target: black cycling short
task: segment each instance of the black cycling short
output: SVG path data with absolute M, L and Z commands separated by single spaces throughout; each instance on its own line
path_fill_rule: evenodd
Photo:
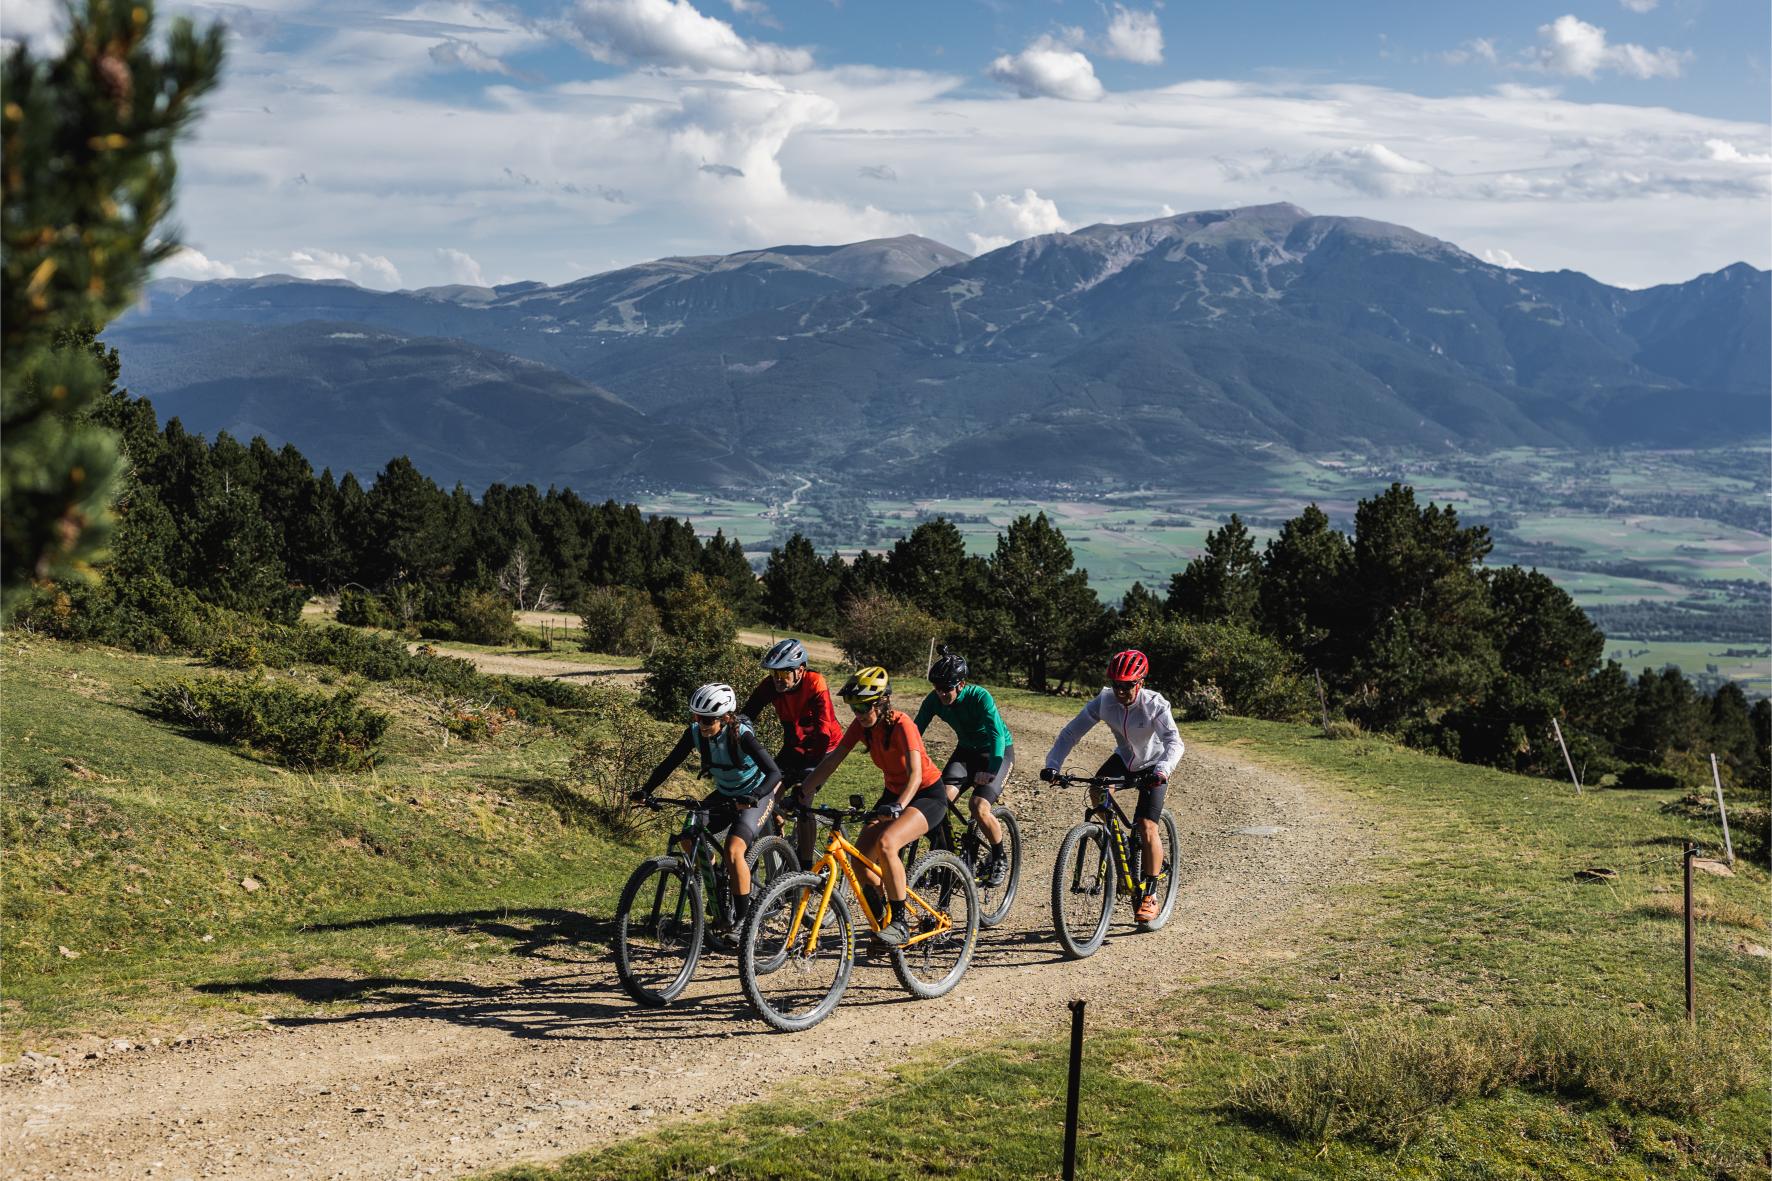
M 925 818 L 928 829 L 933 830 L 940 822 L 948 809 L 947 788 L 946 784 L 939 782 L 932 786 L 919 790 L 905 809 L 920 812 Z M 883 794 L 875 805 L 876 810 L 898 801 L 897 793 Z
M 1159 822 L 1166 795 L 1167 783 L 1139 788 L 1139 801 L 1133 816 L 1134 821 L 1149 820 L 1154 823 Z M 1096 772 L 1096 777 L 1122 777 L 1127 775 L 1127 769 L 1120 755 L 1116 752 L 1106 760 Z
M 702 801 L 709 811 L 709 830 L 714 833 L 730 828 L 730 834 L 746 841 L 747 845 L 754 845 L 775 804 L 773 792 L 759 798 L 728 796 L 715 791 Z
M 959 748 L 953 752 L 942 772 L 942 783 L 956 790 L 955 800 L 969 787 L 973 788 L 977 797 L 994 804 L 1000 797 L 1007 783 L 1014 761 L 1014 749 L 1012 744 L 1005 749 L 1000 766 L 985 785 L 978 785 L 973 782 L 978 775 L 986 772 L 991 756 L 989 752 L 974 748 Z

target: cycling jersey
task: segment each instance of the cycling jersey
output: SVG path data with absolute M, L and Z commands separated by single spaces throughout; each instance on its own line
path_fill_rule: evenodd
M 692 749 L 700 748 L 702 771 L 713 779 L 718 794 L 733 798 L 752 798 L 772 792 L 781 780 L 780 771 L 771 756 L 762 748 L 750 726 L 742 722 L 727 722 L 727 727 L 737 727 L 734 732 L 723 731 L 710 741 L 703 743 L 695 723 L 689 725 L 673 749 L 654 771 L 641 790 L 649 795 L 685 760 Z
M 987 752 L 989 759 L 986 770 L 995 772 L 1001 764 L 1004 752 L 1012 744 L 1009 732 L 998 711 L 990 693 L 979 685 L 969 683 L 962 688 L 951 705 L 942 702 L 938 694 L 933 691 L 926 696 L 916 716 L 915 723 L 918 732 L 925 732 L 931 720 L 937 716 L 955 732 L 958 747 L 969 750 Z
M 754 719 L 765 705 L 774 705 L 784 730 L 783 755 L 794 754 L 799 762 L 815 765 L 842 737 L 843 731 L 836 717 L 828 685 L 821 673 L 806 669 L 797 686 L 789 690 L 779 689 L 773 677 L 767 677 L 748 695 L 739 712 Z
M 918 780 L 915 786 L 920 790 L 932 787 L 940 782 L 940 773 L 928 756 L 921 737 L 910 716 L 901 711 L 894 711 L 881 727 L 866 727 L 858 720 L 851 723 L 840 739 L 835 753 L 844 757 L 859 742 L 865 742 L 870 757 L 883 774 L 886 794 L 896 797 L 909 786 L 910 772 L 914 769 Z
M 1117 752 L 1125 766 L 1135 772 L 1158 770 L 1166 777 L 1171 776 L 1185 749 L 1166 698 L 1143 686 L 1130 706 L 1121 706 L 1111 688 L 1104 688 L 1099 695 L 1089 701 L 1076 717 L 1061 730 L 1045 761 L 1045 767 L 1058 770 L 1077 742 L 1098 723 L 1105 723 L 1114 734 Z

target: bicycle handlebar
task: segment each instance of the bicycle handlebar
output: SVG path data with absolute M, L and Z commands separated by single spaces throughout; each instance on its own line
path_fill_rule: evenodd
M 1079 786 L 1078 785 L 1110 789 L 1121 786 L 1130 786 L 1131 776 L 1085 776 L 1060 773 L 1051 781 L 1061 787 Z
M 660 810 L 667 805 L 681 807 L 692 810 L 703 810 L 706 806 L 703 800 L 650 796 L 645 801 L 643 805 L 653 810 Z

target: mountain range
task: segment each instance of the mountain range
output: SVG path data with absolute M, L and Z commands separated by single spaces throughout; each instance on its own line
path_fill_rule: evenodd
M 161 281 L 104 335 L 123 354 L 125 383 L 192 428 L 292 441 L 316 462 L 367 474 L 400 453 L 443 481 L 565 483 L 583 489 L 741 486 L 786 473 L 837 471 L 878 491 L 944 482 L 997 488 L 1049 481 L 1175 485 L 1253 477 L 1273 455 L 1350 449 L 1485 450 L 1518 445 L 1667 447 L 1765 441 L 1772 404 L 1772 274 L 1740 263 L 1684 283 L 1627 291 L 1578 273 L 1507 270 L 1409 228 L 1278 205 L 1204 212 L 1034 237 L 974 258 L 921 237 L 660 260 L 554 286 L 532 283 L 387 292 L 283 276 L 205 282 Z

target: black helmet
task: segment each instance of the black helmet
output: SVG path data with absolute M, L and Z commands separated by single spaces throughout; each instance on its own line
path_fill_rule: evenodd
M 945 646 L 941 650 L 941 655 L 929 671 L 929 680 L 935 688 L 945 691 L 953 688 L 968 678 L 968 663 L 962 655 L 950 653 Z

